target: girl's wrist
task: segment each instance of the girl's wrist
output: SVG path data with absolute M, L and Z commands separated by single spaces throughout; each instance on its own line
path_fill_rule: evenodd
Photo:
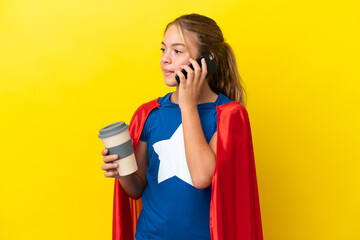
M 180 109 L 182 113 L 192 113 L 197 111 L 197 107 L 196 105 L 192 105 L 180 106 L 179 104 Z

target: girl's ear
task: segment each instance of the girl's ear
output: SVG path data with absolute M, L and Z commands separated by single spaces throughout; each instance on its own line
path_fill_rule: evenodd
M 213 52 L 209 52 L 212 54 L 212 55 L 214 59 L 214 53 Z

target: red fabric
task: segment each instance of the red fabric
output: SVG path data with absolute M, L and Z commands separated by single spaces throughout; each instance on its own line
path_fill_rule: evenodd
M 112 240 L 134 240 L 135 236 L 136 226 L 139 215 L 141 204 L 141 199 L 136 200 L 129 198 L 127 194 L 122 189 L 118 179 L 115 179 L 114 197 L 113 212 L 113 233 Z M 133 148 L 136 149 L 137 144 L 140 138 L 143 127 L 147 118 L 149 114 L 155 107 L 159 107 L 158 99 L 149 102 L 144 104 L 140 106 L 134 114 L 130 122 L 129 127 L 129 131 L 133 144 Z
M 217 127 L 218 131 L 217 142 L 216 163 L 212 181 L 212 196 L 210 208 L 210 228 L 212 240 L 227 240 L 231 239 L 238 240 L 263 240 L 258 191 L 252 141 L 250 125 L 248 115 L 246 109 L 236 101 L 223 105 L 217 106 Z
M 263 237 L 257 183 L 251 133 L 249 119 L 246 109 L 242 105 L 235 101 L 223 105 L 217 106 L 217 130 L 218 128 L 216 163 L 212 183 L 212 192 L 210 210 L 210 228 L 212 240 L 262 240 Z M 113 217 L 113 240 L 134 240 L 134 236 L 139 213 L 141 206 L 141 200 L 131 200 L 129 205 L 129 198 L 120 186 L 118 179 L 115 179 L 115 183 Z M 129 129 L 134 149 L 136 149 L 144 124 L 150 112 L 155 108 L 160 106 L 157 99 L 140 106 L 134 114 L 131 120 Z

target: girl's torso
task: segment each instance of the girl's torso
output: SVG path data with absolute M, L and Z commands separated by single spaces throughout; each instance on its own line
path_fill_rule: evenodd
M 169 93 L 159 99 L 160 107 L 153 110 L 149 115 L 145 123 L 140 139 L 142 141 L 147 142 L 148 158 L 149 164 L 146 175 L 148 184 L 142 196 L 142 201 L 143 207 L 138 222 L 136 232 L 136 240 L 151 239 L 210 239 L 209 218 L 209 214 L 211 195 L 211 186 L 205 189 L 196 189 L 193 185 L 186 161 L 180 109 L 178 104 L 172 103 L 169 99 L 172 93 Z M 219 95 L 215 102 L 204 103 L 197 106 L 204 135 L 208 143 L 209 143 L 213 135 L 217 130 L 217 117 L 216 106 L 231 102 L 224 94 L 218 93 Z

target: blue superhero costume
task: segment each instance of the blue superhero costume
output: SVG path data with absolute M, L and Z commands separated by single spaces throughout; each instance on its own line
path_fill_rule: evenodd
M 193 239 L 210 239 L 209 214 L 211 195 L 211 186 L 205 189 L 196 189 L 193 185 L 186 161 L 182 127 L 181 112 L 178 104 L 172 103 L 169 99 L 172 93 L 168 93 L 158 101 L 161 107 L 153 110 L 149 115 L 146 121 L 140 137 L 141 141 L 147 142 L 148 158 L 149 164 L 146 175 L 148 184 L 142 196 L 142 201 L 143 207 L 139 218 L 135 236 L 137 240 L 158 239 L 170 239 L 174 240 Z M 208 144 L 217 129 L 217 117 L 216 106 L 231 102 L 225 95 L 219 93 L 216 101 L 202 104 L 198 104 L 198 111 L 203 131 Z

